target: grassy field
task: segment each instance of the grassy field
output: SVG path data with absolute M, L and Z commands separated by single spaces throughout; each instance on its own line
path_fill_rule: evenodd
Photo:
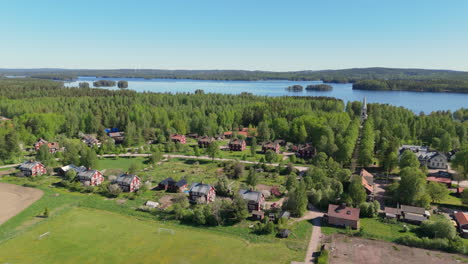
M 139 158 L 107 158 L 99 159 L 97 163 L 96 169 L 100 170 L 107 169 L 118 169 L 124 171 L 128 170 L 130 166 L 134 163 L 139 165 L 142 169 L 145 166 L 144 161 L 145 163 L 145 158 L 141 158 L 137 157 Z
M 0 247 L 0 263 L 7 263 L 288 263 L 294 259 L 303 259 L 303 252 L 289 249 L 286 240 L 278 240 L 273 243 L 252 243 L 234 236 L 228 236 L 202 230 L 196 230 L 182 226 L 165 225 L 160 222 L 148 220 L 139 220 L 133 217 L 126 216 L 94 209 L 74 208 L 59 216 L 44 221 L 12 239 L 2 243 Z M 160 228 L 171 229 L 172 233 Z M 39 236 L 48 232 L 49 235 Z

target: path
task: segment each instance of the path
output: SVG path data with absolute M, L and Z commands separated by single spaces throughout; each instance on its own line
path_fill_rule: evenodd
M 175 158 L 190 159 L 205 160 L 226 161 L 237 161 L 241 163 L 248 164 L 260 164 L 260 162 L 247 161 L 241 160 L 222 158 L 216 158 L 212 159 L 211 157 L 207 156 L 193 156 L 189 155 L 171 154 L 164 154 L 163 156 L 166 158 Z M 151 155 L 152 154 L 150 154 L 125 153 L 127 154 L 110 154 L 98 155 L 101 157 L 147 157 Z M 293 167 L 299 171 L 304 171 L 308 170 L 308 167 L 304 166 L 295 166 Z M 279 164 L 277 163 L 266 163 L 266 165 L 271 166 L 279 166 Z
M 0 166 L 0 169 L 7 168 L 17 167 L 21 164 L 10 164 L 8 165 L 4 165 Z
M 308 211 L 306 214 L 309 219 L 312 219 L 313 227 L 313 228 L 309 244 L 307 250 L 306 259 L 305 257 L 304 263 L 315 263 L 316 258 L 318 255 L 320 251 L 319 247 L 320 245 L 320 241 L 322 236 L 321 229 L 321 225 L 323 214 L 322 212 L 314 211 Z

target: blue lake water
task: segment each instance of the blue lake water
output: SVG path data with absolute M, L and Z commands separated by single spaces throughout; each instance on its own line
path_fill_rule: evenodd
M 289 81 L 285 80 L 261 81 L 223 81 L 201 80 L 159 79 L 127 78 L 109 78 L 79 77 L 77 81 L 64 83 L 66 87 L 78 86 L 78 82 L 88 82 L 92 88 L 95 80 L 113 80 L 115 81 L 124 80 L 128 81 L 129 86 L 128 88 L 139 92 L 176 93 L 194 93 L 196 89 L 201 89 L 208 93 L 239 94 L 243 92 L 248 92 L 256 95 L 273 96 L 323 96 L 339 98 L 346 102 L 351 101 L 360 101 L 366 96 L 368 103 L 378 103 L 389 104 L 397 106 L 402 106 L 411 110 L 416 113 L 422 112 L 429 113 L 433 111 L 444 110 L 449 110 L 454 111 L 463 107 L 468 109 L 468 94 L 446 93 L 410 92 L 402 91 L 379 91 L 353 90 L 351 83 L 341 84 L 329 84 L 333 86 L 333 91 L 314 91 L 292 92 L 284 90 L 289 86 L 297 84 L 305 87 L 310 84 L 319 84 L 323 82 L 319 81 Z M 110 89 L 119 89 L 116 87 L 104 87 Z

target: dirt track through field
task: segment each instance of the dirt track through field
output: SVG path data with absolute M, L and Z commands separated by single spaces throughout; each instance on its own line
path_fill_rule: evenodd
M 0 225 L 2 224 L 23 210 L 42 197 L 43 191 L 41 190 L 12 184 L 0 183 Z

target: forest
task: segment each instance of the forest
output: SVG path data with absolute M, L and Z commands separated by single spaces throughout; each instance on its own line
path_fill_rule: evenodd
M 79 76 L 87 76 L 125 78 L 135 77 L 140 78 L 190 79 L 203 80 L 241 80 L 245 81 L 268 80 L 282 80 L 303 81 L 320 80 L 330 83 L 353 83 L 359 80 L 425 80 L 429 81 L 434 80 L 468 80 L 468 72 L 441 70 L 411 69 L 385 68 L 376 67 L 372 68 L 358 68 L 338 70 L 304 71 L 279 72 L 263 71 L 227 70 L 165 70 L 143 69 L 89 70 L 42 69 L 0 69 L 0 75 L 8 76 L 11 75 L 26 76 L 46 79 L 63 80 L 68 80 L 75 79 Z
M 54 140 L 60 137 L 77 138 L 80 132 L 98 135 L 102 140 L 106 142 L 105 128 L 115 128 L 126 133 L 125 146 L 137 146 L 151 140 L 163 143 L 171 133 L 183 134 L 194 133 L 213 136 L 223 132 L 245 127 L 255 127 L 258 131 L 258 142 L 281 139 L 294 143 L 312 143 L 321 152 L 342 164 L 349 164 L 359 131 L 360 102 L 351 102 L 347 104 L 338 99 L 323 97 L 266 97 L 247 94 L 239 95 L 205 94 L 200 92 L 196 94 L 181 93 L 177 94 L 139 93 L 125 89 L 113 90 L 84 88 L 64 88 L 62 83 L 56 81 L 22 78 L 20 79 L 0 79 L 0 115 L 13 120 L 0 125 L 0 159 L 2 163 L 18 159 L 19 148 L 4 147 L 16 145 L 10 141 L 31 145 L 39 138 Z M 380 104 L 368 104 L 369 118 L 363 130 L 364 137 L 369 136 L 371 143 L 361 153 L 367 153 L 368 157 L 361 157 L 361 165 L 368 165 L 374 162 L 384 162 L 390 154 L 395 152 L 400 144 L 423 144 L 442 151 L 458 148 L 468 143 L 467 134 L 468 129 L 467 110 L 463 109 L 454 112 L 435 112 L 428 115 L 416 115 L 408 109 Z
M 360 80 L 352 84 L 354 89 L 360 90 L 399 91 L 406 91 L 429 92 L 447 92 L 468 93 L 468 81 L 458 80 Z

